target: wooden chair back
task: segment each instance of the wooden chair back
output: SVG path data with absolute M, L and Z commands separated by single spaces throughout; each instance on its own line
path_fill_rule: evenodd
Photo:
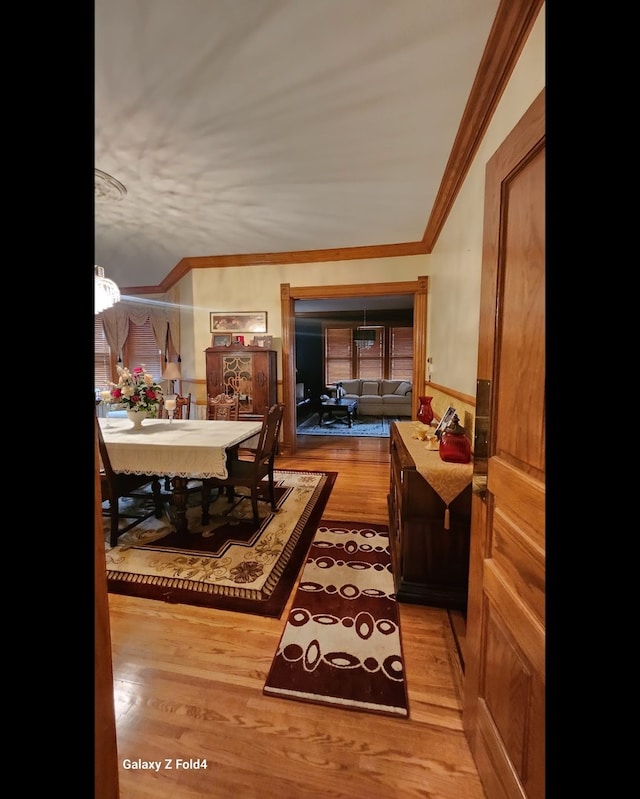
M 174 414 L 174 419 L 190 419 L 191 396 L 190 392 L 187 396 L 176 395 L 176 408 Z
M 228 478 L 207 478 L 203 480 L 202 503 L 202 524 L 208 523 L 208 508 L 210 501 L 210 491 L 212 487 L 226 487 L 229 503 L 235 498 L 241 500 L 249 497 L 235 493 L 235 487 L 243 486 L 249 489 L 254 522 L 259 523 L 258 501 L 264 486 L 263 478 L 267 477 L 268 500 L 274 513 L 277 509 L 275 497 L 274 474 L 274 462 L 277 450 L 284 409 L 284 404 L 273 404 L 265 414 L 255 449 L 246 451 L 252 455 L 250 459 L 231 459 L 227 460 Z
M 261 479 L 266 474 L 265 467 L 272 471 L 275 457 L 277 452 L 280 430 L 282 422 L 284 408 L 284 404 L 275 404 L 269 408 L 264 418 L 256 447 L 252 450 L 256 467 L 256 479 Z
M 208 395 L 207 402 L 207 420 L 222 420 L 239 421 L 239 399 L 238 395 L 229 395 L 222 393 L 214 397 Z

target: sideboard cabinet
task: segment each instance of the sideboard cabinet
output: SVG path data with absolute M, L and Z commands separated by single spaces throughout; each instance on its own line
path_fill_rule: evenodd
M 419 470 L 394 421 L 391 426 L 390 445 L 390 491 L 388 497 L 390 544 L 392 556 L 392 564 L 397 600 L 459 610 L 466 613 L 468 582 L 471 507 L 472 488 L 470 483 L 449 503 L 448 514 L 446 504 Z M 432 457 L 440 459 L 436 451 Z
M 270 406 L 277 402 L 277 372 L 276 351 L 255 346 L 232 345 L 211 347 L 205 350 L 206 362 L 206 383 L 208 396 L 215 396 L 222 393 L 239 395 L 240 419 L 254 419 L 263 417 Z

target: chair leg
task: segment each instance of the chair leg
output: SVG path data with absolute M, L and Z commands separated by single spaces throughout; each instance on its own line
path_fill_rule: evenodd
M 270 464 L 269 469 L 268 476 L 269 496 L 271 504 L 271 509 L 275 512 L 277 509 L 275 498 L 274 481 L 274 471 L 273 464 Z
M 201 522 L 203 525 L 208 524 L 210 519 L 209 508 L 211 501 L 211 484 L 207 479 L 203 479 L 202 483 L 201 498 Z
M 164 511 L 164 504 L 161 491 L 161 487 L 159 479 L 156 477 L 152 482 L 152 489 L 155 508 L 155 518 L 161 519 Z
M 256 485 L 251 488 L 251 499 L 253 514 L 253 519 L 256 524 L 260 519 L 259 515 L 258 504 L 258 489 Z

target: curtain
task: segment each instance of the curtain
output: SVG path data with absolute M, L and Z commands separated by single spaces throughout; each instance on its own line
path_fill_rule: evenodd
M 112 351 L 117 354 L 117 359 L 120 363 L 122 359 L 122 350 L 128 334 L 130 321 L 137 325 L 143 325 L 149 318 L 154 337 L 160 351 L 165 352 L 168 315 L 166 307 L 146 306 L 136 303 L 128 303 L 122 301 L 102 312 L 102 320 L 107 342 Z

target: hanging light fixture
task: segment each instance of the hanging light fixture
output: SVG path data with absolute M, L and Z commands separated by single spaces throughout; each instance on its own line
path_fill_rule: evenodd
M 120 300 L 120 292 L 116 283 L 104 276 L 104 268 L 95 264 L 94 308 L 95 306 L 95 315 L 110 307 Z
M 127 189 L 122 183 L 108 173 L 94 167 L 94 194 L 96 203 L 107 203 L 120 201 L 127 195 Z M 104 270 L 101 266 L 95 265 L 95 278 L 94 299 L 95 315 L 111 307 L 121 299 L 120 291 L 116 283 L 104 276 Z
M 376 340 L 376 331 L 372 329 L 363 329 L 366 324 L 366 307 L 364 310 L 363 327 L 356 328 L 353 333 L 353 341 L 358 350 L 371 348 Z

